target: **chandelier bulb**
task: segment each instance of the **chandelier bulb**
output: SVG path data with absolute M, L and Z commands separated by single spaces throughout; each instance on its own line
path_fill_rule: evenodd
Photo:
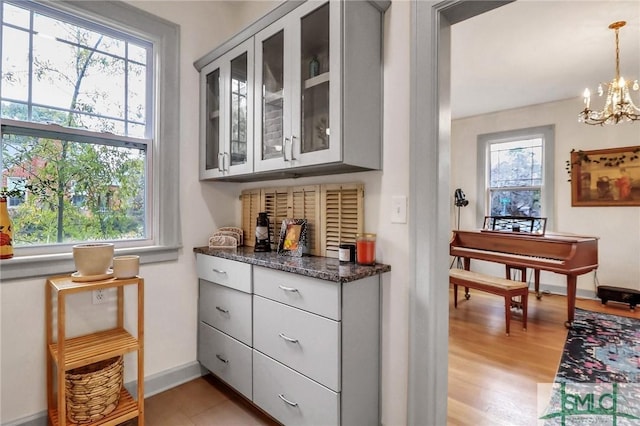
M 633 85 L 632 88 L 634 91 L 638 91 L 640 88 L 640 86 L 638 80 L 635 80 Z
M 597 92 L 598 90 L 598 96 L 603 96 L 604 92 L 602 84 L 599 84 L 598 87 Z

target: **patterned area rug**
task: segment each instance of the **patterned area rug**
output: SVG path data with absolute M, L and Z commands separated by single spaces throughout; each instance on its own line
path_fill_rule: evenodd
M 617 383 L 640 383 L 640 320 L 631 318 L 583 310 L 576 307 L 574 326 L 569 330 L 555 382 Z
M 623 426 L 640 425 L 640 320 L 626 317 L 588 311 L 576 308 L 574 325 L 568 332 L 561 360 L 554 383 L 545 388 L 543 383 L 538 386 L 538 403 L 545 403 L 539 407 L 539 424 L 548 425 L 606 425 Z

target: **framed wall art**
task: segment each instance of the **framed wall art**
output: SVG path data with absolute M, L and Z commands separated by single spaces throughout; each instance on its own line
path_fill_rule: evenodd
M 572 206 L 640 206 L 640 146 L 583 151 L 572 151 L 569 169 L 571 176 L 572 198 Z
M 279 239 L 278 250 L 278 254 L 282 255 L 300 257 L 307 251 L 307 219 L 297 219 L 285 218 L 282 222 Z

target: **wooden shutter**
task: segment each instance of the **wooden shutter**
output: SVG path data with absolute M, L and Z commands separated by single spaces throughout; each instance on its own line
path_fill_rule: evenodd
M 291 218 L 298 219 L 307 219 L 307 242 L 309 250 L 309 254 L 314 255 L 320 255 L 320 185 L 310 185 L 308 186 L 291 187 Z
M 334 184 L 321 186 L 322 199 L 321 203 L 323 210 L 323 214 L 321 222 L 321 231 L 322 235 L 321 254 L 327 257 L 338 257 L 338 248 L 340 244 L 347 243 L 355 243 L 356 234 L 363 232 L 363 221 L 364 217 L 363 210 L 364 184 Z
M 270 222 L 270 228 L 271 242 L 277 247 L 279 239 L 280 230 L 283 219 L 290 217 L 289 212 L 289 187 L 281 187 L 279 188 L 262 188 L 263 209 L 260 211 L 267 212 Z
M 363 232 L 364 210 L 364 184 L 326 184 L 245 190 L 241 192 L 242 206 L 242 226 L 245 236 L 245 245 L 253 247 L 255 243 L 255 221 L 259 212 L 267 212 L 270 220 L 271 243 L 277 248 L 282 220 L 286 218 L 299 219 L 307 219 L 307 228 L 309 254 L 330 257 L 338 257 L 338 246 L 342 243 L 355 243 L 356 233 Z
M 255 247 L 255 226 L 257 217 L 261 207 L 261 189 L 253 189 L 251 190 L 245 190 L 241 192 L 242 212 L 242 227 L 244 235 L 244 245 L 246 246 Z

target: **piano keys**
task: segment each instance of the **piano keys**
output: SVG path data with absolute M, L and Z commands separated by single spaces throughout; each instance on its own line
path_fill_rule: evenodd
M 470 231 L 454 230 L 450 245 L 450 255 L 455 256 L 464 260 L 464 269 L 469 269 L 471 259 L 476 259 L 504 264 L 508 272 L 512 268 L 523 270 L 530 268 L 534 269 L 536 278 L 536 292 L 539 282 L 539 271 L 548 271 L 565 275 L 567 284 L 567 319 L 566 326 L 570 327 L 574 319 L 575 304 L 577 283 L 577 276 L 593 271 L 598 267 L 598 237 L 548 232 L 543 235 L 538 235 L 513 232 L 476 230 Z

